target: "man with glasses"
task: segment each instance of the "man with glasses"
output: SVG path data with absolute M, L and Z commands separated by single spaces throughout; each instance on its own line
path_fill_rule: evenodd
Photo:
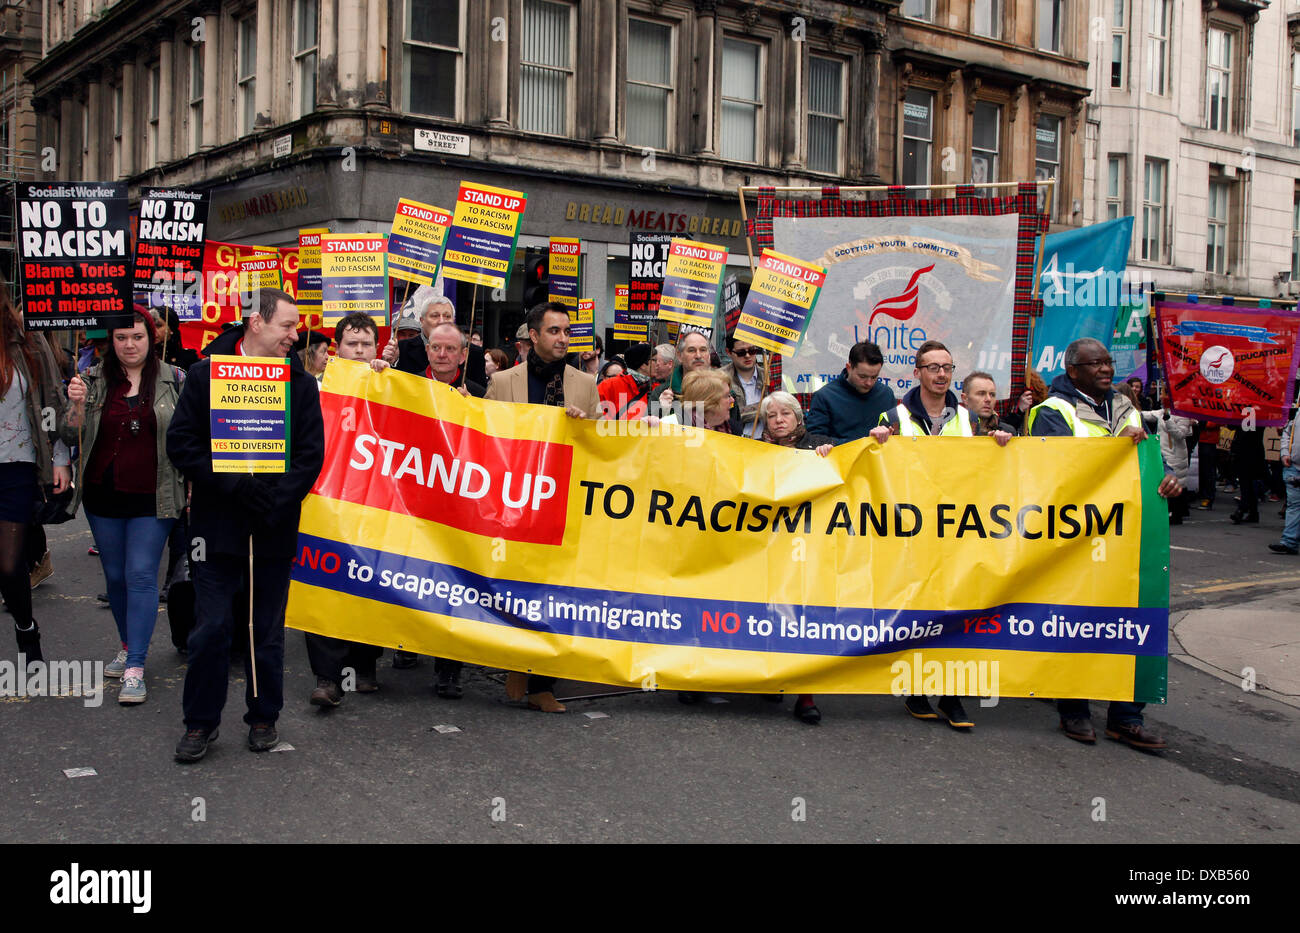
M 962 405 L 950 388 L 954 367 L 952 357 L 944 344 L 931 340 L 922 344 L 915 357 L 914 372 L 918 385 L 909 391 L 895 408 L 881 415 L 879 425 L 869 433 L 882 445 L 894 434 L 910 437 L 929 436 L 974 437 L 984 433 L 978 417 Z M 937 720 L 941 713 L 952 728 L 962 731 L 972 730 L 975 725 L 957 696 L 939 697 L 937 714 L 925 695 L 905 697 L 905 707 L 911 716 L 923 720 Z M 1005 446 L 1012 436 L 1008 431 L 995 430 L 991 434 L 1000 446 Z
M 1113 391 L 1114 363 L 1107 348 L 1096 339 L 1084 338 L 1070 343 L 1065 354 L 1065 373 L 1053 381 L 1048 398 L 1029 412 L 1027 419 L 1027 434 L 1040 437 L 1131 437 L 1136 444 L 1147 437 L 1141 425 L 1141 416 L 1125 394 Z M 1144 751 L 1166 748 L 1165 740 L 1144 728 L 1142 711 L 1145 704 L 1114 700 L 1109 706 L 1105 732 L 1108 737 Z M 1091 744 L 1097 741 L 1087 699 L 1060 699 L 1057 706 L 1062 728 L 1068 738 Z M 1182 487 L 1166 466 L 1166 474 L 1157 490 L 1160 496 L 1169 498 L 1181 495 Z
M 758 412 L 763 393 L 761 370 L 762 353 L 759 349 L 743 341 L 728 336 L 727 349 L 732 361 L 722 368 L 731 381 L 733 394 L 743 399 L 743 405 L 739 406 L 743 434 L 748 437 L 756 437 Z
M 865 437 L 879 424 L 881 415 L 893 408 L 897 401 L 893 393 L 878 377 L 884 362 L 879 345 L 865 340 L 851 347 L 845 370 L 812 395 L 805 422 L 807 433 L 826 435 L 837 445 Z

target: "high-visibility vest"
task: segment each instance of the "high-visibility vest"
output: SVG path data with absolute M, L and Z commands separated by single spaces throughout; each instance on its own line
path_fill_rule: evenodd
M 958 404 L 956 416 L 945 423 L 937 436 L 951 436 L 970 437 L 974 436 L 971 428 L 969 411 L 962 406 Z M 913 437 L 922 435 L 909 410 L 902 403 L 896 407 L 900 435 L 906 437 Z
M 1070 427 L 1074 437 L 1084 438 L 1112 436 L 1108 427 L 1078 418 L 1075 406 L 1064 399 L 1057 397 L 1050 397 L 1043 402 L 1031 409 L 1027 418 L 1026 431 L 1032 434 L 1032 427 L 1041 409 L 1049 408 L 1059 413 Z M 1141 428 L 1140 416 L 1135 409 L 1131 409 L 1122 427 L 1134 427 Z

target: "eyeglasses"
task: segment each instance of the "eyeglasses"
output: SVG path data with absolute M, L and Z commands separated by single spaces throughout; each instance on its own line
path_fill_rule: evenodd
M 1073 365 L 1084 367 L 1095 368 L 1114 367 L 1114 360 L 1110 358 L 1105 358 L 1098 360 L 1082 360 L 1078 361 Z
M 917 368 L 927 372 L 933 375 L 942 374 L 951 374 L 955 368 L 953 364 L 928 364 Z

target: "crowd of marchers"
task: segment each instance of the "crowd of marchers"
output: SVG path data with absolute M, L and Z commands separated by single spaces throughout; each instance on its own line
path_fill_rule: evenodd
M 1214 507 L 1216 439 L 1141 393 L 1141 383 L 1114 384 L 1115 366 L 1104 343 L 1077 339 L 1065 352 L 1065 371 L 1048 385 L 1038 379 L 1000 416 L 996 379 L 986 372 L 961 370 L 945 345 L 929 340 L 915 351 L 913 387 L 899 398 L 881 381 L 882 352 L 870 341 L 852 346 L 842 372 L 802 403 L 791 393 L 767 390 L 762 350 L 735 338 L 725 341 L 726 365 L 705 334 L 687 332 L 674 344 L 633 343 L 606 359 L 598 339 L 594 352 L 570 353 L 570 312 L 564 304 L 546 303 L 529 310 L 511 349 L 483 347 L 482 335 L 457 326 L 453 303 L 436 295 L 401 311 L 384 347 L 372 317 L 358 313 L 340 319 L 332 335 L 299 330 L 299 310 L 286 292 L 262 288 L 248 314 L 197 354 L 180 344 L 176 318 L 137 305 L 131 323 L 85 344 L 74 364 L 47 337 L 24 331 L 19 310 L 7 301 L 0 313 L 0 591 L 13 616 L 18 649 L 30 663 L 42 659 L 41 633 L 32 615 L 31 588 L 51 573 L 41 524 L 54 509 L 84 509 L 102 565 L 118 648 L 105 673 L 121 679 L 120 704 L 139 704 L 147 698 L 145 669 L 160 598 L 170 601 L 174 628 L 184 594 L 193 619 L 175 642 L 188 656 L 182 703 L 184 732 L 173 753 L 177 762 L 198 762 L 219 733 L 236 630 L 253 632 L 244 658 L 249 749 L 263 752 L 278 743 L 277 721 L 284 704 L 284 614 L 302 501 L 317 480 L 326 450 L 318 387 L 334 346 L 337 358 L 421 376 L 460 394 L 508 403 L 559 406 L 572 418 L 640 419 L 680 424 L 825 456 L 835 446 L 867 438 L 884 445 L 893 435 L 989 438 L 1002 447 L 1015 435 L 1082 438 L 1158 434 L 1166 470 L 1157 491 L 1169 501 L 1171 523 L 1187 515 L 1189 466 L 1199 452 L 1199 508 Z M 289 461 L 283 474 L 217 473 L 212 466 L 209 356 L 289 357 Z M 307 700 L 329 709 L 344 702 L 345 683 L 358 694 L 379 691 L 381 647 L 307 633 L 306 646 L 315 682 Z M 1288 499 L 1286 531 L 1273 550 L 1295 555 L 1300 527 L 1300 442 L 1294 419 L 1283 436 L 1282 478 Z M 1145 751 L 1166 747 L 1144 724 L 1142 703 L 1110 702 L 1105 735 Z M 540 712 L 565 713 L 552 677 L 509 672 L 504 680 L 507 697 Z M 975 726 L 960 697 L 907 696 L 906 713 L 966 731 Z M 1263 471 L 1244 453 L 1234 459 L 1242 499 L 1232 521 L 1255 521 Z M 1062 698 L 1057 705 L 1064 736 L 1083 742 L 1097 741 L 1087 700 Z M 463 696 L 461 661 L 435 657 L 433 691 L 451 701 Z M 792 714 L 810 725 L 823 717 L 813 695 L 796 696 Z M 392 668 L 412 668 L 422 663 L 414 653 L 392 651 Z M 203 560 L 192 560 L 188 542 L 203 541 Z M 164 552 L 168 558 L 162 594 L 157 583 Z M 682 703 L 699 702 L 700 693 L 680 692 Z

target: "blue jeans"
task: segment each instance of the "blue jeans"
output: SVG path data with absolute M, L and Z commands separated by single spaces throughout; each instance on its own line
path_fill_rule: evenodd
M 121 641 L 127 649 L 126 667 L 143 667 L 159 611 L 158 574 L 161 556 L 175 519 L 158 519 L 153 517 L 113 518 L 99 516 L 87 510 L 86 515 L 99 551 L 107 586 L 107 593 Z
M 1300 482 L 1300 467 L 1293 461 L 1292 465 L 1283 469 L 1283 480 L 1286 485 L 1286 516 L 1284 529 L 1281 538 L 1281 543 L 1292 548 L 1300 547 L 1300 487 L 1293 484 Z

